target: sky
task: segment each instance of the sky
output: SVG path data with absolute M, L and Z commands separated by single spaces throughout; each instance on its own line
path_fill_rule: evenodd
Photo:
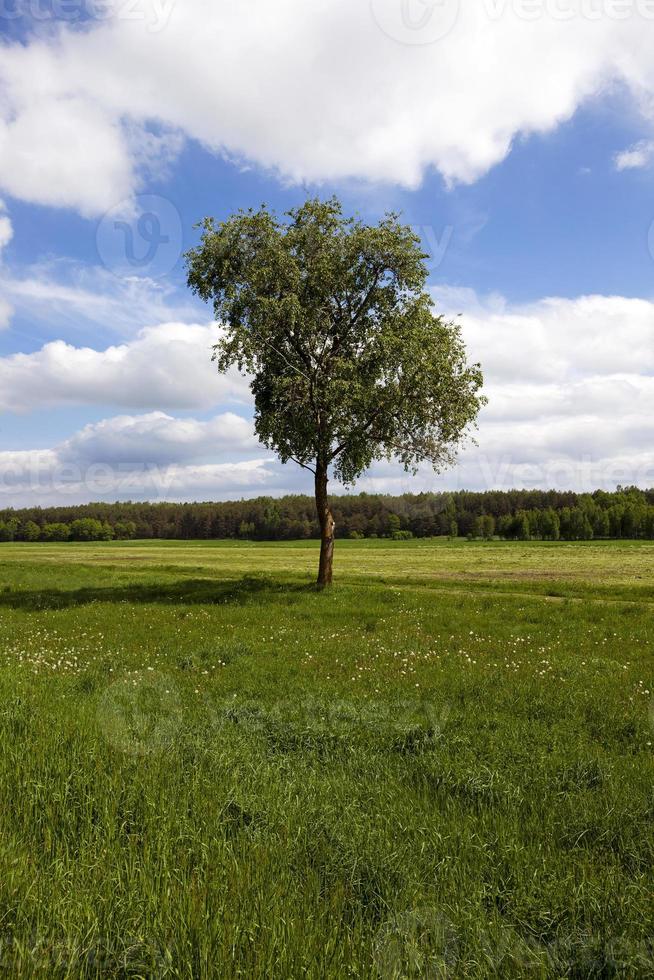
M 372 222 L 396 210 L 423 238 L 436 311 L 459 321 L 471 361 L 482 362 L 487 400 L 475 435 L 452 470 L 406 474 L 393 462 L 374 465 L 352 489 L 389 493 L 518 487 L 587 490 L 654 481 L 654 0 L 248 0 L 0 0 L 0 508 L 107 500 L 215 500 L 308 491 L 307 475 L 292 464 L 283 466 L 255 440 L 248 380 L 233 373 L 220 377 L 209 357 L 221 327 L 186 287 L 183 252 L 198 241 L 197 221 L 263 203 L 283 213 L 309 196 L 339 195 L 346 210 Z

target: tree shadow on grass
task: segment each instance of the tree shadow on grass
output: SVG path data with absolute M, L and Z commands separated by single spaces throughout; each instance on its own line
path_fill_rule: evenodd
M 130 603 L 176 605 L 213 605 L 226 604 L 243 605 L 248 603 L 279 599 L 294 601 L 304 595 L 317 592 L 314 584 L 285 583 L 272 579 L 245 576 L 240 579 L 223 580 L 205 579 L 188 579 L 165 583 L 131 583 L 126 585 L 105 587 L 90 587 L 73 590 L 46 589 L 24 590 L 8 590 L 0 593 L 0 608 L 21 609 L 27 611 L 37 611 L 63 609 L 95 603 Z

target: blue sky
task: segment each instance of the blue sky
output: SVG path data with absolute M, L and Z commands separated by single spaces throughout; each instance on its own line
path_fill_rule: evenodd
M 460 317 L 470 356 L 483 362 L 489 401 L 476 439 L 450 473 L 407 476 L 392 464 L 377 465 L 357 488 L 385 491 L 506 486 L 612 487 L 617 483 L 654 484 L 651 416 L 654 405 L 654 126 L 653 4 L 635 0 L 624 18 L 609 0 L 543 4 L 539 18 L 528 18 L 519 0 L 464 9 L 453 0 L 375 0 L 363 2 L 281 0 L 275 11 L 259 0 L 235 6 L 223 0 L 143 0 L 134 7 L 114 0 L 103 19 L 88 0 L 79 0 L 79 22 L 62 19 L 60 4 L 29 0 L 0 14 L 0 325 L 0 500 L 6 505 L 126 498 L 213 499 L 302 490 L 306 481 L 292 466 L 281 467 L 252 436 L 247 380 L 216 377 L 208 357 L 219 326 L 185 287 L 182 251 L 196 241 L 196 221 L 262 203 L 283 211 L 310 194 L 341 196 L 346 209 L 373 221 L 392 208 L 423 235 L 437 309 Z

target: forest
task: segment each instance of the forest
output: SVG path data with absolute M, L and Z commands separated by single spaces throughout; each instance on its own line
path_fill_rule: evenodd
M 334 497 L 332 503 L 337 537 L 406 539 L 443 536 L 482 539 L 500 538 L 526 540 L 654 539 L 654 490 L 620 486 L 613 492 L 598 490 L 592 493 L 530 490 L 406 494 L 395 496 L 364 493 Z M 181 503 L 122 502 L 0 510 L 0 541 L 72 541 L 146 539 L 235 539 L 269 541 L 319 538 L 319 530 L 313 497 L 296 495 L 279 498 L 265 497 L 241 501 Z

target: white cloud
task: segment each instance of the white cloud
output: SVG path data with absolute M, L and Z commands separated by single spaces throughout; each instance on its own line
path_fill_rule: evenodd
M 615 166 L 618 171 L 630 169 L 640 169 L 649 166 L 654 160 L 654 140 L 643 140 L 620 152 L 615 157 Z
M 13 235 L 13 228 L 11 220 L 6 211 L 4 202 L 0 199 L 0 264 L 2 261 L 2 251 L 12 239 Z M 0 329 L 6 328 L 9 324 L 14 309 L 4 296 L 0 296 Z
M 434 290 L 438 306 L 450 317 L 462 312 L 462 329 L 470 357 L 482 363 L 489 403 L 481 412 L 477 448 L 464 451 L 458 468 L 438 483 L 460 487 L 532 486 L 589 489 L 634 483 L 654 485 L 654 303 L 623 297 L 588 296 L 575 299 L 549 298 L 531 304 L 511 306 L 498 296 L 481 299 L 469 290 Z
M 94 215 L 106 207 L 108 193 L 118 195 L 117 199 L 128 195 L 132 188 L 132 169 L 126 140 L 118 120 L 101 107 L 99 102 L 71 92 L 58 99 L 36 98 L 20 107 L 14 116 L 0 123 L 0 159 L 2 163 L 2 184 L 5 191 L 14 197 L 46 205 L 75 207 L 84 215 Z
M 26 506 L 37 503 L 80 502 L 101 498 L 182 499 L 196 498 L 210 499 L 266 492 L 267 488 L 279 486 L 278 466 L 262 450 L 255 439 L 251 423 L 231 413 L 223 413 L 206 421 L 175 418 L 160 412 L 139 416 L 119 416 L 88 425 L 54 448 L 0 452 L 0 506 Z
M 438 477 L 425 467 L 417 478 L 403 474 L 395 465 L 379 464 L 357 485 L 357 489 L 406 492 L 424 489 L 529 486 L 587 489 L 629 483 L 654 484 L 654 302 L 615 296 L 555 297 L 524 305 L 511 305 L 500 296 L 480 297 L 470 290 L 435 289 L 437 307 L 450 317 L 462 312 L 462 327 L 470 358 L 482 362 L 489 402 L 481 414 L 477 447 L 466 448 L 456 469 Z M 240 402 L 248 415 L 252 406 L 247 380 L 234 372 L 222 378 L 210 360 L 210 351 L 220 332 L 216 325 L 169 323 L 143 330 L 133 341 L 98 351 L 56 341 L 31 354 L 15 354 L 0 359 L 0 407 L 5 411 L 31 411 L 59 405 L 112 405 L 130 413 L 85 427 L 55 448 L 23 456 L 38 461 L 47 470 L 68 465 L 86 474 L 90 468 L 111 467 L 109 485 L 118 491 L 127 479 L 134 496 L 155 494 L 152 472 L 174 473 L 175 492 L 181 497 L 211 496 L 212 466 L 238 466 L 239 481 L 248 473 L 263 493 L 310 487 L 300 469 L 260 461 L 264 452 L 254 439 L 251 423 L 224 408 L 230 402 Z M 181 410 L 220 411 L 209 421 L 175 417 L 166 413 Z M 221 477 L 214 494 L 241 495 L 244 485 Z M 16 454 L 1 454 L 0 468 L 16 462 Z M 89 483 L 85 500 L 99 493 Z M 79 475 L 75 481 L 82 500 L 83 480 Z
M 422 467 L 416 475 L 407 475 L 396 465 L 375 465 L 356 485 L 353 492 L 388 493 L 395 494 L 465 490 L 480 491 L 510 489 L 554 489 L 590 492 L 596 489 L 614 490 L 619 485 L 654 486 L 654 453 L 646 451 L 635 453 L 631 452 L 592 459 L 589 455 L 555 455 L 535 461 L 518 459 L 510 450 L 494 455 L 475 449 L 462 454 L 456 467 L 440 475 L 436 475 L 427 467 Z
M 224 413 L 207 421 L 175 418 L 160 411 L 140 416 L 120 416 L 87 425 L 58 448 L 57 455 L 62 462 L 91 464 L 100 463 L 127 467 L 149 465 L 165 466 L 220 455 L 240 456 L 261 449 L 253 432 L 252 423 L 233 413 Z
M 6 459 L 7 454 L 0 453 L 0 507 L 20 507 L 84 503 L 95 500 L 134 499 L 156 501 L 212 500 L 231 499 L 279 493 L 280 483 L 269 461 L 260 459 L 234 463 L 150 466 L 117 469 L 103 464 L 97 464 L 84 468 L 59 461 L 54 453 L 25 453 L 22 458 Z
M 592 295 L 571 299 L 554 297 L 523 305 L 510 306 L 498 295 L 481 301 L 472 291 L 436 288 L 432 291 L 438 307 L 453 318 L 461 312 L 465 338 L 474 357 L 482 360 L 487 378 L 493 382 L 569 382 L 590 376 L 654 373 L 654 303 L 644 299 Z
M 145 324 L 156 324 L 171 320 L 188 321 L 197 316 L 200 305 L 185 294 L 179 294 L 171 283 L 142 276 L 119 276 L 99 265 L 91 266 L 65 259 L 60 259 L 34 264 L 21 269 L 0 269 L 0 291 L 35 331 L 47 335 L 83 336 L 100 331 L 111 337 L 131 337 Z
M 31 354 L 17 353 L 0 358 L 0 410 L 19 412 L 60 405 L 109 405 L 127 409 L 208 409 L 222 402 L 250 403 L 248 382 L 234 370 L 225 375 L 220 375 L 211 359 L 212 348 L 221 333 L 216 325 L 166 323 L 144 329 L 130 342 L 100 350 L 74 346 L 61 340 L 53 341 Z
M 13 226 L 10 218 L 6 211 L 4 203 L 0 199 L 0 253 L 12 239 L 13 235 Z
M 151 125 L 173 134 L 170 152 L 180 131 L 213 150 L 247 158 L 297 180 L 356 178 L 417 184 L 428 167 L 435 167 L 449 180 L 473 181 L 506 156 L 516 135 L 549 131 L 571 116 L 584 101 L 620 84 L 646 116 L 651 116 L 654 97 L 654 63 L 651 58 L 652 4 L 646 0 L 593 3 L 575 0 L 565 5 L 524 0 L 424 4 L 421 0 L 279 0 L 273 6 L 265 0 L 192 0 L 164 5 L 146 1 L 113 6 L 113 18 L 80 29 L 63 28 L 24 44 L 4 45 L 0 70 L 0 183 L 6 192 L 27 200 L 77 208 L 86 215 L 99 214 L 138 188 L 143 164 L 152 166 Z
M 417 482 L 394 468 L 376 466 L 359 486 L 407 490 L 452 485 L 475 487 L 531 483 L 583 486 L 654 480 L 651 468 L 654 426 L 654 302 L 617 296 L 550 297 L 535 303 L 511 306 L 500 296 L 478 297 L 473 291 L 434 289 L 437 307 L 450 317 L 462 312 L 462 327 L 470 358 L 482 362 L 489 403 L 481 414 L 477 448 L 466 450 L 453 473 L 437 478 L 426 469 Z M 168 417 L 161 410 L 195 409 L 205 411 L 232 401 L 251 407 L 248 381 L 235 373 L 219 376 L 209 354 L 220 333 L 216 325 L 169 323 L 143 330 L 133 341 L 99 351 L 55 341 L 32 354 L 16 354 L 0 359 L 0 408 L 22 412 L 55 405 L 111 405 L 148 414 L 123 417 L 87 427 L 59 448 L 57 457 L 115 463 L 152 462 L 181 465 L 206 450 L 206 463 L 220 444 L 230 459 L 256 451 L 249 424 L 226 412 L 210 423 Z M 289 467 L 291 486 L 298 486 L 301 476 Z M 229 443 L 224 436 L 226 422 L 236 435 Z

